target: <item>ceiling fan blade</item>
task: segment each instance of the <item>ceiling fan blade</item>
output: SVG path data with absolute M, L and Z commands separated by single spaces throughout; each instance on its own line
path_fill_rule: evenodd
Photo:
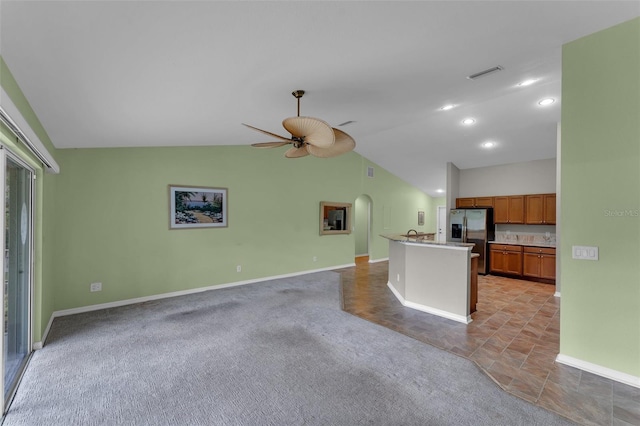
M 251 144 L 251 146 L 259 148 L 268 148 L 279 147 L 290 144 L 292 142 L 266 142 L 264 143 L 257 143 Z
M 275 138 L 290 142 L 291 140 L 291 138 L 289 138 L 275 134 L 249 125 L 244 123 L 242 123 L 243 125 L 252 129 L 271 136 Z
M 282 124 L 285 129 L 295 137 L 301 138 L 304 137 L 304 142 L 317 147 L 324 148 L 332 146 L 335 141 L 335 135 L 330 125 L 324 121 L 313 117 L 291 117 L 285 119 Z
M 285 157 L 290 158 L 298 158 L 303 157 L 309 155 L 309 152 L 306 145 L 304 145 L 299 148 L 293 147 L 286 151 L 285 153 Z
M 309 153 L 317 157 L 326 158 L 335 157 L 353 150 L 356 144 L 354 139 L 346 133 L 340 130 L 333 128 L 335 135 L 335 143 L 331 146 L 327 148 L 320 148 L 316 146 L 310 145 L 307 146 Z

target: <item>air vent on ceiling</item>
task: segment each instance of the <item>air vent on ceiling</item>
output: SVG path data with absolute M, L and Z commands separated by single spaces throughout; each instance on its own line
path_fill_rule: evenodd
M 373 178 L 374 176 L 374 168 L 370 166 L 367 169 L 367 175 L 369 178 Z
M 471 75 L 467 76 L 467 78 L 473 80 L 490 74 L 496 72 L 500 71 L 504 69 L 503 67 L 498 65 L 498 66 L 493 67 L 476 73 Z

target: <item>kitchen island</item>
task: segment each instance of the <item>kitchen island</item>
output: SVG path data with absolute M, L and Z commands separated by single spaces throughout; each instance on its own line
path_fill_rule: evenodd
M 388 286 L 399 301 L 405 306 L 459 322 L 468 323 L 472 321 L 470 314 L 474 311 L 477 298 L 477 282 L 473 279 L 477 269 L 473 270 L 472 263 L 477 261 L 477 255 L 472 256 L 471 250 L 475 244 L 459 243 L 437 243 L 425 236 L 410 236 L 395 234 L 381 236 L 389 240 L 389 265 Z

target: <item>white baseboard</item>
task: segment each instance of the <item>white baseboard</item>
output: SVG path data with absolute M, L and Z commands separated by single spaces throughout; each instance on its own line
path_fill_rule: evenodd
M 228 283 L 159 294 L 117 301 L 74 308 L 56 311 L 53 312 L 42 336 L 42 340 L 38 342 L 34 342 L 32 346 L 34 350 L 42 349 L 48 335 L 54 319 L 59 317 L 118 307 L 162 299 L 198 293 L 211 290 L 215 290 L 239 286 L 261 282 L 298 276 L 310 274 L 318 272 L 329 271 L 350 267 L 354 267 L 355 263 L 340 265 L 279 275 Z
M 42 349 L 43 346 L 50 331 L 55 315 L 54 317 L 55 311 L 50 317 L 50 318 L 44 331 L 42 335 L 42 340 L 37 342 L 34 342 L 32 346 L 33 350 L 37 350 Z
M 367 257 L 370 255 L 367 253 L 363 254 L 359 254 L 355 255 L 356 258 L 361 257 Z
M 389 281 L 387 285 L 391 290 L 392 292 L 401 303 L 404 306 L 424 312 L 466 324 L 469 324 L 472 320 L 471 316 L 464 316 L 455 314 L 435 308 L 428 306 L 420 304 L 414 302 L 406 301 L 394 287 Z
M 389 282 L 387 283 L 387 287 L 391 290 L 394 295 L 400 302 L 403 306 L 406 306 L 406 301 L 402 295 L 398 292 L 392 284 L 393 283 Z
M 386 258 L 375 259 L 371 259 L 370 258 L 369 263 L 375 263 L 387 261 L 390 259 L 387 256 Z
M 557 291 L 554 293 L 554 297 L 561 298 L 561 293 Z
M 632 376 L 632 375 L 615 370 L 562 354 L 558 354 L 556 358 L 556 362 L 573 367 L 622 383 L 635 387 L 640 388 L 640 377 Z

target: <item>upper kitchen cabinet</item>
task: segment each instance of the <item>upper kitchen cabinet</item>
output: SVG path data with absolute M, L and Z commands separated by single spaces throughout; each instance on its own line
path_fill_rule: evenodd
M 525 207 L 525 196 L 521 195 L 516 195 L 514 196 L 498 196 L 494 197 L 494 222 L 497 224 L 501 223 L 506 224 L 521 224 L 525 223 L 524 219 Z
M 494 197 L 473 197 L 469 198 L 456 198 L 456 208 L 490 208 L 494 206 Z
M 525 224 L 556 224 L 556 194 L 535 194 L 535 195 L 526 195 L 526 212 L 525 217 L 526 219 Z

